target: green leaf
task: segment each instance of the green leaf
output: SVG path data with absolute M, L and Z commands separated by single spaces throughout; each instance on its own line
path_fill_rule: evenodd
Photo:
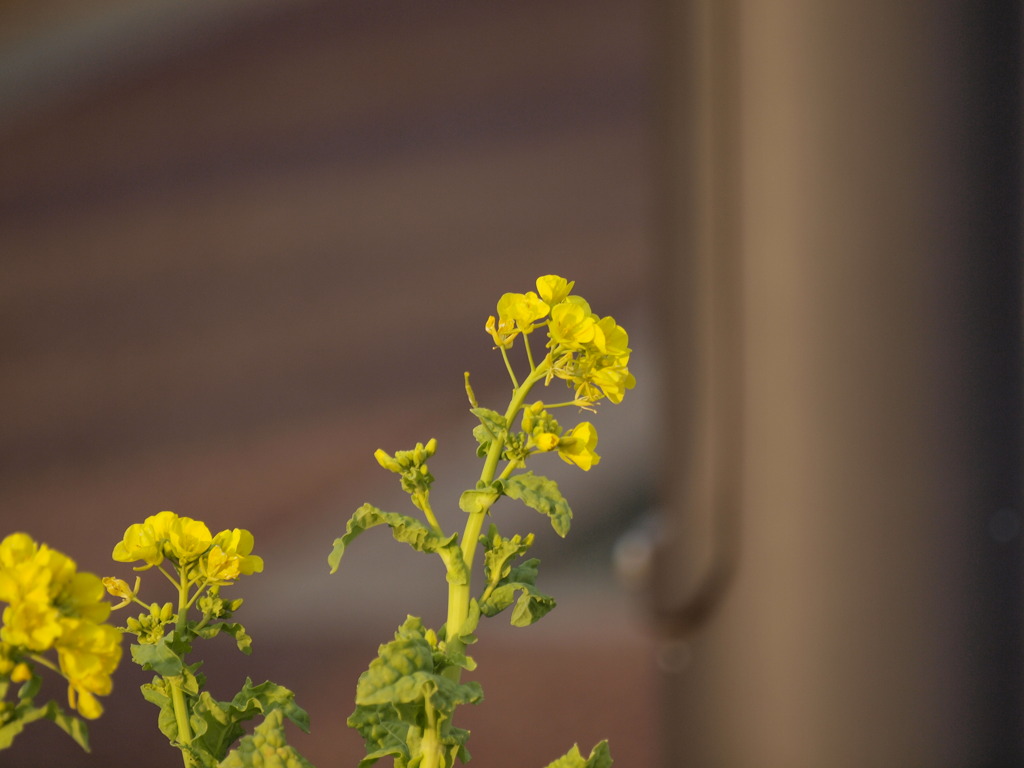
M 359 768 L 365 768 L 386 757 L 393 757 L 395 768 L 404 768 L 411 757 L 409 749 L 410 730 L 414 728 L 397 708 L 389 706 L 373 707 L 358 706 L 347 720 L 347 725 L 360 733 L 364 740 L 367 754 L 359 764 Z
M 299 752 L 287 744 L 283 721 L 284 712 L 276 708 L 268 714 L 262 723 L 255 728 L 253 734 L 242 738 L 237 748 L 233 750 L 219 763 L 218 768 L 315 768 Z
M 553 609 L 557 603 L 553 598 L 540 592 L 535 586 L 535 582 L 539 560 L 532 558 L 511 569 L 507 577 L 487 593 L 487 597 L 480 602 L 481 614 L 492 617 L 515 604 L 510 621 L 513 626 L 524 627 L 533 624 Z
M 13 709 L 13 713 L 8 714 L 10 719 L 0 727 L 0 750 L 10 747 L 15 739 L 30 723 L 45 719 L 52 721 L 69 735 L 86 752 L 90 751 L 87 727 L 84 721 L 76 715 L 67 712 L 54 701 L 50 701 L 42 706 L 35 706 L 27 699 Z
M 294 702 L 294 694 L 290 689 L 268 680 L 256 686 L 247 676 L 244 688 L 232 699 L 231 708 L 238 713 L 236 717 L 242 720 L 251 718 L 258 713 L 267 714 L 278 710 L 307 734 L 310 728 L 308 713 Z
M 192 742 L 183 748 L 202 766 L 215 766 L 224 760 L 232 744 L 246 732 L 240 724 L 262 714 L 266 720 L 272 712 L 278 712 L 289 719 L 307 733 L 309 729 L 309 715 L 294 702 L 294 695 L 289 689 L 269 681 L 256 685 L 247 677 L 243 688 L 229 703 L 215 700 L 206 690 L 192 697 L 190 724 L 192 732 Z M 173 706 L 168 705 L 167 709 L 162 711 L 162 727 L 172 731 L 169 736 L 173 742 L 177 739 L 177 727 L 175 723 L 163 723 L 164 711 L 169 712 L 173 718 Z
M 328 560 L 332 573 L 336 572 L 346 548 L 355 538 L 366 530 L 379 525 L 386 525 L 391 528 L 393 536 L 397 541 L 409 544 L 412 548 L 422 552 L 435 553 L 456 543 L 457 535 L 441 536 L 418 520 L 410 516 L 383 511 L 369 504 L 363 504 L 348 521 L 345 534 L 334 541 L 333 548 Z
M 607 741 L 603 741 L 595 746 L 585 761 L 576 744 L 567 754 L 551 763 L 545 768 L 610 768 L 612 761 Z
M 174 650 L 179 644 L 174 641 L 175 634 L 171 633 L 161 638 L 157 643 L 131 644 L 130 649 L 133 661 L 145 670 L 151 670 L 164 677 L 173 677 L 181 674 L 184 667 L 182 659 L 184 652 Z
M 483 450 L 505 430 L 508 426 L 504 416 L 495 411 L 480 407 L 470 408 L 470 412 L 480 420 L 480 425 L 474 428 L 473 434 Z
M 441 743 L 454 755 L 467 754 L 463 746 L 469 732 L 450 727 L 451 716 L 458 705 L 479 702 L 482 698 L 482 690 L 476 682 L 460 684 L 443 674 L 452 662 L 428 641 L 426 632 L 419 618 L 410 616 L 395 634 L 395 640 L 380 647 L 378 656 L 360 678 L 357 685 L 356 700 L 357 707 L 348 720 L 349 725 L 359 731 L 366 744 L 366 756 L 360 766 L 368 766 L 385 757 L 393 758 L 395 768 L 402 768 L 415 759 L 422 734 L 428 723 L 427 708 L 432 709 L 436 718 L 447 724 L 441 735 Z
M 496 526 L 492 522 L 486 535 L 480 536 L 480 542 L 484 549 L 484 557 L 485 577 L 489 585 L 497 585 L 503 578 L 507 577 L 511 569 L 511 561 L 527 552 L 533 544 L 534 534 L 528 534 L 524 537 L 517 535 L 507 538 L 501 536 Z
M 247 633 L 244 627 L 240 623 L 232 622 L 214 622 L 193 631 L 196 635 L 205 639 L 209 639 L 214 637 L 223 632 L 227 633 L 235 639 L 238 649 L 247 655 L 252 654 L 252 639 Z
M 227 703 L 218 701 L 206 691 L 202 691 L 191 701 L 191 714 L 189 720 L 192 736 L 191 742 L 185 747 L 200 765 L 215 765 L 223 759 L 231 745 L 244 734 L 244 730 Z
M 26 723 L 22 718 L 17 718 L 0 726 L 0 750 L 8 748 L 12 745 L 14 740 L 24 729 Z
M 511 498 L 520 500 L 529 507 L 549 517 L 553 528 L 560 537 L 565 537 L 570 527 L 572 512 L 567 502 L 561 494 L 556 482 L 528 471 L 512 477 L 505 481 L 505 494 Z
M 41 688 L 42 678 L 36 674 L 32 674 L 28 680 L 20 688 L 18 692 L 18 698 L 22 700 L 33 700 Z
M 46 707 L 47 711 L 46 717 L 50 719 L 70 736 L 86 752 L 90 752 L 88 732 L 85 721 L 75 715 L 65 711 L 52 700 Z
M 481 513 L 486 513 L 500 496 L 501 492 L 497 489 L 492 487 L 486 487 L 475 489 L 467 490 L 462 493 L 459 500 L 459 506 L 462 511 L 468 514 Z

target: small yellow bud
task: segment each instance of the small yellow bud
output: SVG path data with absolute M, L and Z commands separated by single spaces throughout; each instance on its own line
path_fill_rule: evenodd
M 160 620 L 165 622 L 170 621 L 174 618 L 174 611 L 172 603 L 166 601 L 160 609 L 159 618 Z
M 21 662 L 15 666 L 10 676 L 11 681 L 15 683 L 21 683 L 30 680 L 32 676 L 32 671 L 28 664 Z
M 374 457 L 380 465 L 383 468 L 394 473 L 401 473 L 401 468 L 397 461 L 391 456 L 381 449 L 377 449 L 374 453 Z

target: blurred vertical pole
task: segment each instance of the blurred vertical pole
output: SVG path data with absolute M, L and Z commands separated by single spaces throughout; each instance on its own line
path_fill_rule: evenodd
M 851 3 L 834 0 L 660 0 L 664 83 L 662 311 L 668 396 L 663 470 L 664 542 L 655 561 L 653 598 L 664 635 L 665 768 L 841 768 L 845 766 L 1004 766 L 1024 764 L 1022 591 L 1021 100 L 1021 8 L 1018 2 Z

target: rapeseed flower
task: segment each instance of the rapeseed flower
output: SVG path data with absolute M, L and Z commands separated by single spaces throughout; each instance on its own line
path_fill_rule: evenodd
M 238 528 L 219 532 L 213 539 L 213 545 L 199 564 L 203 573 L 210 582 L 222 585 L 230 583 L 241 575 L 249 575 L 263 571 L 263 561 L 261 557 L 251 554 L 254 544 L 254 538 L 250 531 Z
M 560 439 L 558 446 L 559 456 L 568 463 L 574 464 L 585 471 L 600 462 L 600 457 L 595 450 L 598 438 L 596 429 L 588 422 L 581 422 Z
M 45 545 L 38 544 L 27 534 L 15 533 L 0 541 L 0 600 L 7 603 L 3 611 L 0 632 L 4 660 L 56 649 L 60 671 L 69 683 L 69 703 L 84 717 L 92 719 L 100 715 L 102 708 L 95 696 L 108 694 L 112 688 L 111 676 L 121 658 L 120 632 L 105 622 L 112 608 L 104 601 L 103 582 L 93 574 L 79 571 L 71 558 Z M 19 682 L 31 677 L 30 663 L 22 660 L 9 674 L 12 681 Z
M 119 562 L 131 562 L 142 561 L 146 564 L 137 569 L 142 570 L 161 564 L 165 558 L 170 558 L 177 566 L 197 560 L 211 546 L 213 537 L 205 524 L 188 517 L 179 516 L 172 511 L 163 511 L 149 517 L 142 523 L 129 526 L 122 540 L 114 547 L 112 558 Z

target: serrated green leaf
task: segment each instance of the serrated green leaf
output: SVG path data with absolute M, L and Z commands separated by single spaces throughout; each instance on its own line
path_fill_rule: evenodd
M 268 680 L 255 686 L 247 676 L 243 689 L 232 699 L 231 708 L 237 713 L 236 717 L 240 720 L 248 719 L 258 713 L 266 714 L 278 710 L 307 734 L 310 728 L 308 713 L 294 702 L 294 693 L 286 687 Z
M 533 624 L 552 610 L 557 605 L 553 598 L 539 591 L 535 585 L 539 560 L 532 558 L 512 568 L 499 584 L 488 589 L 479 605 L 482 615 L 493 617 L 514 604 L 510 622 L 513 626 L 524 627 Z
M 242 624 L 235 622 L 222 622 L 208 624 L 195 631 L 196 635 L 205 639 L 209 639 L 214 637 L 223 632 L 233 637 L 239 650 L 248 655 L 252 653 L 252 641 Z
M 409 544 L 412 548 L 423 552 L 434 553 L 455 543 L 458 535 L 441 536 L 415 518 L 405 515 L 383 511 L 369 504 L 363 504 L 348 521 L 345 534 L 334 541 L 333 548 L 328 560 L 332 573 L 336 572 L 346 548 L 355 538 L 365 531 L 376 526 L 385 525 L 391 528 L 392 534 L 397 541 Z
M 282 710 L 277 709 L 270 712 L 261 724 L 255 727 L 253 734 L 242 738 L 237 748 L 233 750 L 219 763 L 218 768 L 314 768 L 311 764 L 287 743 L 284 728 Z
M 484 549 L 484 558 L 485 578 L 488 584 L 496 585 L 511 572 L 511 561 L 527 552 L 533 544 L 534 538 L 533 533 L 523 537 L 518 534 L 510 538 L 502 537 L 498 531 L 497 526 L 492 523 L 487 534 L 481 536 L 480 541 Z
M 518 627 L 523 627 L 531 625 L 547 614 L 557 605 L 552 597 L 542 594 L 531 585 L 519 583 L 508 583 L 500 586 L 493 591 L 491 597 L 480 606 L 484 615 L 491 617 L 506 609 L 510 605 L 515 604 L 510 620 L 511 625 Z
M 557 483 L 545 477 L 536 475 L 528 471 L 505 480 L 505 494 L 511 498 L 520 500 L 529 507 L 549 517 L 553 528 L 559 536 L 564 538 L 569 530 L 573 513 L 559 490 Z
M 359 732 L 363 738 L 366 746 L 366 755 L 359 764 L 360 768 L 372 765 L 382 758 L 393 757 L 396 768 L 406 765 L 411 756 L 409 752 L 409 730 L 415 727 L 410 725 L 411 718 L 406 717 L 396 708 L 391 706 L 371 707 L 357 707 L 347 720 L 347 724 Z
M 432 646 L 420 619 L 410 616 L 395 634 L 395 640 L 380 647 L 378 656 L 358 681 L 356 699 L 357 707 L 348 720 L 349 725 L 358 730 L 366 743 L 367 756 L 360 765 L 367 767 L 383 757 L 393 757 L 395 768 L 406 766 L 418 754 L 417 747 L 428 722 L 426 711 L 428 702 L 436 718 L 446 724 L 441 735 L 441 744 L 453 755 L 466 754 L 463 744 L 469 733 L 450 727 L 451 714 L 458 705 L 479 702 L 482 698 L 482 690 L 477 683 L 458 683 L 442 673 L 454 662 L 449 657 Z
M 583 758 L 579 750 L 578 745 L 574 745 L 568 753 L 562 757 L 549 764 L 546 768 L 610 768 L 612 761 L 607 741 L 602 741 L 594 747 L 587 759 Z

